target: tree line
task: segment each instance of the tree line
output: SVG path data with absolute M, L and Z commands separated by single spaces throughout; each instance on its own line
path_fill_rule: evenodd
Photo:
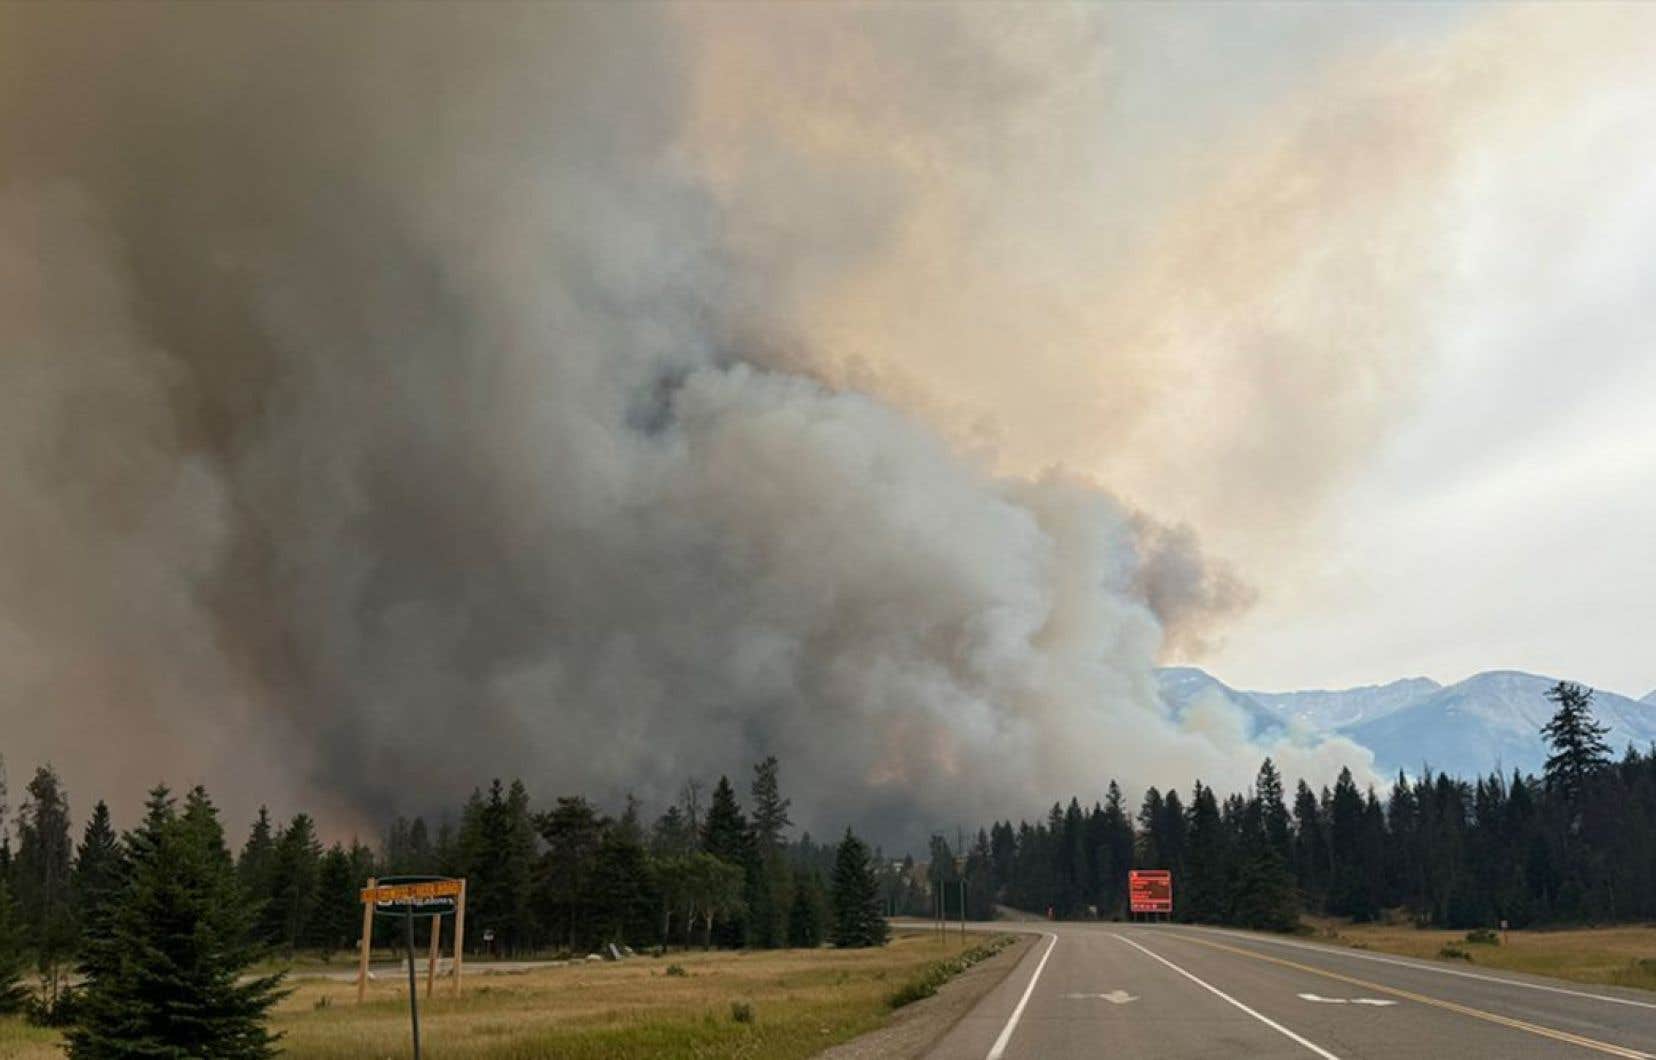
M 1463 928 L 1656 919 L 1656 746 L 1643 753 L 1631 746 L 1615 761 L 1591 712 L 1592 690 L 1562 682 L 1546 693 L 1558 710 L 1541 733 L 1552 751 L 1541 776 L 1497 773 L 1467 780 L 1424 769 L 1417 778 L 1400 774 L 1384 797 L 1343 770 L 1334 785 L 1315 791 L 1302 780 L 1289 800 L 1279 770 L 1266 758 L 1249 792 L 1223 796 L 1197 781 L 1187 795 L 1150 788 L 1131 815 L 1118 785 L 1111 781 L 1105 799 L 1084 811 L 1079 800 L 1053 805 L 1043 822 L 997 823 L 979 832 L 965 857 L 957 861 L 941 839 L 933 839 L 932 877 L 967 880 L 967 914 L 984 916 L 996 902 L 1061 918 L 1119 918 L 1126 915 L 1127 872 L 1134 868 L 1170 869 L 1175 880 L 1175 916 L 1181 920 L 1272 929 L 1292 928 L 1302 910 L 1371 921 L 1387 909 L 1401 909 L 1422 925 Z
M 14 818 L 6 815 L 4 776 L 0 770 L 0 1012 L 25 1011 L 37 1022 L 68 1027 L 69 1052 L 76 1057 L 271 1055 L 275 1042 L 264 1028 L 264 1013 L 281 994 L 280 976 L 248 977 L 246 971 L 264 956 L 311 948 L 326 953 L 356 946 L 362 925 L 361 887 L 372 877 L 411 874 L 464 876 L 468 881 L 468 950 L 504 956 L 551 950 L 584 952 L 608 942 L 626 946 L 863 947 L 886 941 L 881 860 L 850 829 L 832 846 L 790 837 L 790 801 L 782 797 L 775 758 L 756 765 L 746 811 L 727 777 L 705 799 L 700 783 L 686 784 L 682 798 L 647 826 L 634 799 L 612 818 L 578 795 L 536 809 L 518 781 L 473 792 L 453 824 L 397 819 L 377 849 L 357 840 L 324 846 L 309 814 L 278 823 L 262 808 L 235 854 L 209 796 L 197 786 L 180 801 L 164 786 L 152 790 L 137 827 L 118 834 L 106 803 L 98 802 L 74 841 L 67 792 L 50 765 L 35 770 Z M 396 945 L 395 925 L 379 920 L 377 944 Z

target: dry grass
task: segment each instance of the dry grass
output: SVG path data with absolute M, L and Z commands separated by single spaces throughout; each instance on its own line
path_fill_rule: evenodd
M 904 933 L 879 950 L 674 953 L 664 959 L 642 957 L 618 963 L 582 964 L 512 974 L 467 977 L 465 997 L 453 1000 L 439 981 L 435 1000 L 421 1003 L 422 1052 L 432 1060 L 525 1060 L 543 1058 L 623 1060 L 647 1057 L 801 1058 L 880 1026 L 890 1015 L 887 999 L 895 987 L 933 962 L 963 949 L 957 937 L 942 943 L 925 933 Z M 296 991 L 279 1005 L 274 1021 L 288 1055 L 326 1060 L 404 1057 L 410 1053 L 405 979 L 382 977 L 371 985 L 367 1004 L 355 1004 L 355 984 L 318 979 L 295 979 Z M 0 1022 L 0 1056 L 45 1060 L 59 1055 L 54 1036 L 5 1019 Z M 733 1001 L 752 1005 L 752 1022 L 732 1019 Z M 688 975 L 667 976 L 669 964 L 681 965 Z
M 1467 932 L 1432 929 L 1393 924 L 1354 924 L 1322 918 L 1306 918 L 1321 939 L 1400 955 L 1435 959 L 1447 945 L 1468 953 L 1472 963 L 1484 967 L 1550 976 L 1585 983 L 1603 984 L 1656 990 L 1656 926 L 1625 926 L 1587 929 L 1510 931 L 1504 944 L 1492 945 L 1467 942 Z

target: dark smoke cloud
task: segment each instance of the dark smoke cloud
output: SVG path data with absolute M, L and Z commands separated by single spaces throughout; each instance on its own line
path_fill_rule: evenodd
M 778 754 L 805 823 L 821 830 L 850 819 L 898 842 L 945 823 L 1034 810 L 1059 792 L 1096 790 L 1112 772 L 1133 783 L 1243 779 L 1263 752 L 1226 721 L 1178 729 L 1156 702 L 1150 670 L 1168 638 L 1197 637 L 1246 595 L 1202 560 L 1192 533 L 1164 528 L 1075 477 L 1001 481 L 890 403 L 782 369 L 797 336 L 748 247 L 730 242 L 750 222 L 685 160 L 686 102 L 699 59 L 684 22 L 649 7 L 35 7 L 0 13 L 0 325 L 6 342 L 0 424 L 7 502 L 0 514 L 0 703 L 12 762 L 55 757 L 77 792 L 129 800 L 154 779 L 209 782 L 238 813 L 261 801 L 318 807 L 342 823 L 446 805 L 491 775 L 522 775 L 541 796 L 576 790 L 665 801 L 680 784 Z M 1353 749 L 1325 747 L 1284 752 L 1319 770 Z

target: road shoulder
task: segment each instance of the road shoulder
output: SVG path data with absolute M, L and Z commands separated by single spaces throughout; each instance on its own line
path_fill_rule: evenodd
M 950 980 L 935 995 L 899 1009 L 885 1026 L 818 1054 L 818 1060 L 909 1060 L 924 1055 L 1018 966 L 1041 935 L 1021 935 L 1015 944 Z

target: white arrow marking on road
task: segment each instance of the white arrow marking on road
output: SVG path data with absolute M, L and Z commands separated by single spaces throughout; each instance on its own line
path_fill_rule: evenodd
M 1384 999 L 1366 998 L 1327 998 L 1311 993 L 1299 993 L 1300 998 L 1311 1002 L 1333 1004 L 1350 1004 L 1367 1005 L 1381 1007 L 1395 1005 L 1396 1001 Z
M 1125 991 L 1119 989 L 1109 993 L 1074 993 L 1063 995 L 1068 999 L 1102 999 L 1118 1005 L 1138 1000 L 1139 998 L 1129 994 Z

